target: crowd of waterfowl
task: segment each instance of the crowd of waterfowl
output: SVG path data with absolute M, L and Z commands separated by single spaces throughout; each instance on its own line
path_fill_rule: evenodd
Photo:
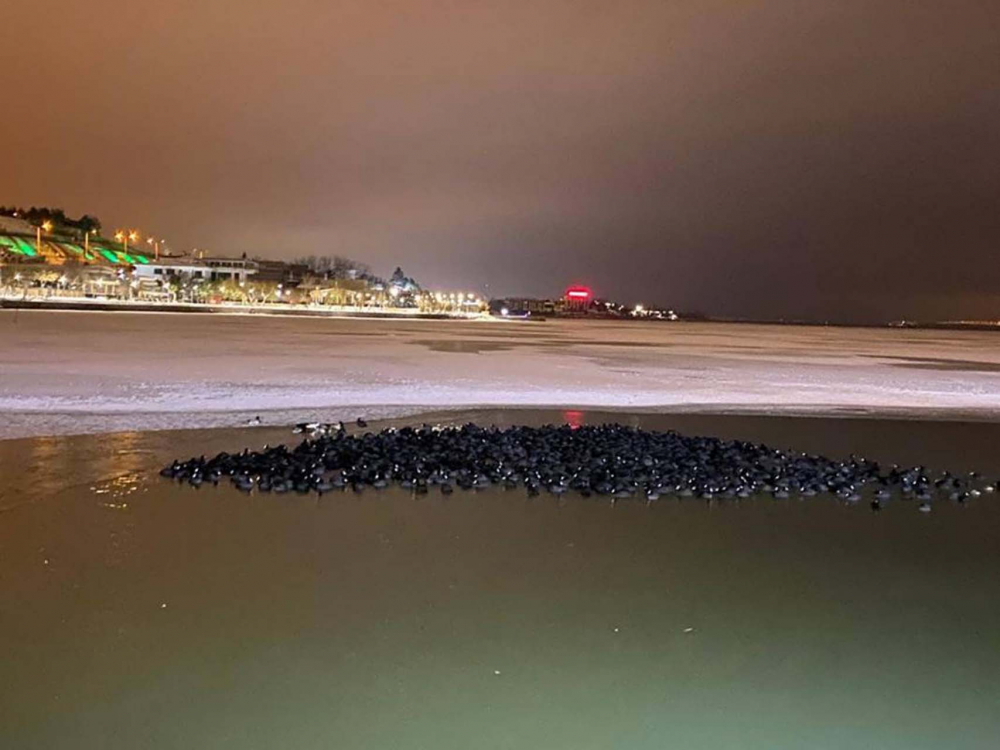
M 447 495 L 456 489 L 524 488 L 528 494 L 574 492 L 585 497 L 596 495 L 615 499 L 636 497 L 651 501 L 667 496 L 725 500 L 768 494 L 775 498 L 806 497 L 829 493 L 846 502 L 867 501 L 876 511 L 894 497 L 916 501 L 925 513 L 937 498 L 961 503 L 984 492 L 994 492 L 998 485 L 975 474 L 932 474 L 923 467 L 882 469 L 877 463 L 853 456 L 839 461 L 817 455 L 774 449 L 762 444 L 638 429 L 619 425 L 486 428 L 470 424 L 459 427 L 407 427 L 370 432 L 349 432 L 341 422 L 335 425 L 301 424 L 295 431 L 309 435 L 293 449 L 283 445 L 172 462 L 160 474 L 194 486 L 228 479 L 239 491 L 323 493 L 347 489 L 384 488 L 394 483 L 421 495 L 435 488 Z

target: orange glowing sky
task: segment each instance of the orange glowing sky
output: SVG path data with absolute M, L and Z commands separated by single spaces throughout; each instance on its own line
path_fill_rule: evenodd
M 5 5 L 0 55 L 5 113 L 0 119 L 0 203 L 54 205 L 169 237 L 174 247 L 286 257 L 327 253 L 350 255 L 386 273 L 399 263 L 420 281 L 490 293 L 559 294 L 569 282 L 588 283 L 602 296 L 730 315 L 855 319 L 1000 315 L 1000 212 L 995 208 L 1000 191 L 1000 30 L 995 2 L 745 2 L 649 0 L 626 2 L 269 1 L 81 2 L 35 0 Z

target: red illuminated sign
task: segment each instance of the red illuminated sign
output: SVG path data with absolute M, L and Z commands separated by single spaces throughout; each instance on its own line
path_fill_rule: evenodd
M 565 295 L 567 299 L 578 301 L 586 301 L 592 298 L 592 293 L 591 288 L 578 286 L 567 288 Z

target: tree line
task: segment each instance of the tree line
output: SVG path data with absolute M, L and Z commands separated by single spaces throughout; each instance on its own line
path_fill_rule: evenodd
M 420 291 L 421 287 L 413 278 L 408 276 L 397 266 L 389 281 L 374 274 L 369 265 L 344 256 L 336 255 L 321 256 L 315 255 L 308 255 L 295 259 L 292 263 L 306 266 L 312 274 L 321 278 L 331 280 L 359 280 L 364 281 L 371 285 L 378 285 L 385 287 L 390 285 L 395 286 L 406 292 Z
M 96 217 L 88 214 L 84 214 L 76 219 L 69 217 L 62 208 L 39 207 L 33 206 L 27 209 L 15 206 L 0 206 L 0 216 L 4 216 L 23 219 L 35 225 L 40 225 L 46 221 L 50 222 L 55 230 L 69 230 L 80 235 L 90 232 L 100 233 L 102 225 L 101 221 Z

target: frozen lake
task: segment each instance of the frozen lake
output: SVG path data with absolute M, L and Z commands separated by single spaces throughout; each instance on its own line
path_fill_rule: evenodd
M 1000 336 L 990 332 L 703 324 L 630 323 L 554 320 L 539 322 L 325 319 L 224 315 L 25 311 L 0 311 L 0 437 L 165 428 L 234 426 L 257 414 L 274 424 L 300 420 L 398 416 L 432 409 L 492 406 L 616 408 L 728 413 L 853 414 L 989 419 L 1000 415 Z

